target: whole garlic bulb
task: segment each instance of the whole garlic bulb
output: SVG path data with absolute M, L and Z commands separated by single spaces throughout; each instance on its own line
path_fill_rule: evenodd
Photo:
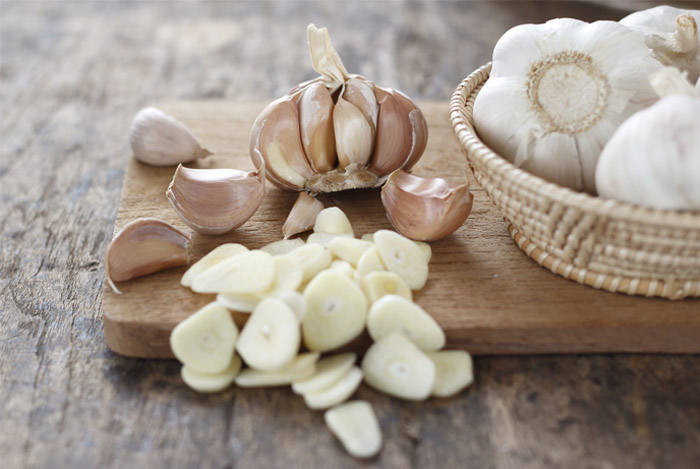
M 410 98 L 396 90 L 382 88 L 362 76 L 348 73 L 336 51 L 332 47 L 326 28 L 317 29 L 312 23 L 307 29 L 312 63 L 315 70 L 321 74 L 319 78 L 297 85 L 286 95 L 268 105 L 256 119 L 250 136 L 250 155 L 257 168 L 265 165 L 267 178 L 276 185 L 285 189 L 321 193 L 380 186 L 391 172 L 401 168 L 407 170 L 417 162 L 426 147 L 428 128 L 422 112 Z
M 538 25 L 528 24 L 513 27 L 501 37 L 494 48 L 491 74 L 476 98 L 474 106 L 474 124 L 479 137 L 496 152 L 523 169 L 552 182 L 578 190 L 595 191 L 595 166 L 600 150 L 625 118 L 654 102 L 656 97 L 647 80 L 649 73 L 662 67 L 650 55 L 641 35 L 615 22 L 599 21 L 590 24 L 575 19 L 559 18 Z
M 650 78 L 657 89 L 668 95 L 652 106 L 635 114 L 620 126 L 601 153 L 596 172 L 596 186 L 600 196 L 662 209 L 700 209 L 700 95 L 681 77 L 675 69 L 669 68 L 656 73 Z M 671 91 L 675 84 L 677 91 Z
M 700 41 L 698 37 L 698 23 L 700 23 L 700 10 L 685 10 L 666 5 L 656 7 L 633 13 L 622 19 L 620 23 L 644 34 L 646 44 L 652 51 L 652 55 L 664 65 L 674 66 L 688 73 L 688 79 L 695 84 L 700 76 Z

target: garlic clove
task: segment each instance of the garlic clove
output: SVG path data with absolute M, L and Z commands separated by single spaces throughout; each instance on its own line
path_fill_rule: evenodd
M 263 176 L 257 171 L 248 173 L 233 169 L 192 169 L 179 165 L 166 192 L 167 198 L 184 223 L 197 232 L 203 234 L 222 234 L 237 228 L 250 218 L 257 210 L 265 193 L 265 184 Z
M 376 300 L 372 305 L 368 313 L 367 328 L 369 334 L 374 341 L 378 341 L 392 333 L 397 332 L 404 335 L 423 351 L 435 351 L 441 349 L 446 343 L 445 333 L 433 317 L 417 304 L 411 300 L 396 294 L 387 294 Z
M 327 409 L 333 406 L 340 404 L 350 398 L 358 388 L 363 379 L 363 374 L 361 369 L 356 366 L 352 366 L 349 371 L 336 382 L 324 389 L 317 391 L 307 393 L 303 395 L 306 405 L 312 409 Z
M 149 107 L 143 109 L 137 113 L 132 122 L 129 132 L 130 143 L 134 156 L 141 162 L 156 166 L 170 166 L 191 161 L 212 154 L 209 150 L 203 149 L 190 130 L 182 123 L 173 117 L 156 108 Z
M 378 176 L 384 176 L 401 167 L 406 163 L 413 146 L 413 129 L 409 117 L 409 113 L 394 95 L 387 91 L 375 86 L 375 92 L 379 106 L 378 125 L 374 153 L 369 169 Z
M 468 180 L 463 184 L 456 184 L 440 178 L 424 178 L 412 175 L 398 169 L 390 175 L 381 192 L 381 198 L 388 217 L 392 224 L 400 233 L 409 238 L 422 241 L 431 241 L 441 239 L 449 235 L 461 227 L 469 215 L 473 204 L 473 195 L 469 191 L 469 184 Z
M 331 432 L 339 439 L 345 449 L 352 457 L 365 459 L 376 456 L 380 451 L 382 444 L 382 435 L 378 420 L 370 404 L 366 401 L 355 400 L 335 407 L 325 412 L 324 419 Z
M 298 197 L 287 218 L 282 229 L 284 236 L 284 240 L 296 234 L 304 232 L 313 228 L 317 215 L 323 210 L 324 206 L 322 202 L 305 192 L 300 192 Z
M 471 357 L 468 352 L 461 350 L 444 350 L 446 351 L 429 352 L 425 354 L 435 363 L 436 373 L 435 381 L 431 392 L 431 396 L 438 397 L 449 397 L 454 395 L 461 391 L 473 383 L 473 366 Z
M 397 90 L 390 90 L 394 96 L 408 114 L 409 120 L 411 124 L 412 132 L 412 146 L 405 164 L 400 168 L 407 172 L 418 162 L 424 151 L 427 145 L 428 135 L 428 125 L 422 112 L 415 102 L 406 95 Z
M 255 294 L 264 292 L 272 286 L 275 279 L 275 263 L 272 256 L 268 253 L 260 250 L 252 250 L 226 259 L 207 269 L 192 280 L 191 289 L 198 293 L 221 293 L 244 294 Z
M 347 216 L 339 207 L 329 207 L 324 209 L 317 215 L 314 226 L 314 233 L 325 233 L 335 235 L 346 235 L 354 236 L 354 232 Z
M 343 95 L 344 99 L 359 109 L 371 125 L 373 138 L 376 132 L 379 108 L 372 83 L 364 78 L 354 77 L 347 81 Z
M 371 309 L 374 309 L 374 303 L 386 295 L 398 295 L 410 301 L 413 301 L 412 291 L 401 277 L 394 272 L 382 271 L 373 271 L 363 276 L 361 280 L 361 285 L 369 301 L 372 305 Z
M 676 94 L 688 96 L 694 98 L 700 98 L 700 91 L 687 80 L 686 74 L 674 67 L 667 66 L 652 73 L 649 77 L 649 81 L 652 87 L 658 96 L 662 98 Z M 697 83 L 700 84 L 700 78 Z
M 181 368 L 181 376 L 186 385 L 198 392 L 203 393 L 214 393 L 222 391 L 231 385 L 240 371 L 242 364 L 242 360 L 235 354 L 228 367 L 220 373 L 213 374 L 200 372 L 186 365 Z
M 335 134 L 337 155 L 340 169 L 344 169 L 352 164 L 362 167 L 369 161 L 371 155 L 374 142 L 373 130 L 371 126 L 360 109 L 340 96 L 333 111 L 333 125 Z
M 250 148 L 250 155 L 258 168 L 264 161 L 267 175 L 272 182 L 281 187 L 293 190 L 302 190 L 307 179 L 311 177 L 314 173 L 305 155 L 301 139 L 299 127 L 299 116 L 295 96 L 285 96 L 273 102 L 265 108 L 256 120 L 251 131 Z
M 111 242 L 107 251 L 105 265 L 109 284 L 116 293 L 121 293 L 112 282 L 120 282 L 147 275 L 173 267 L 188 264 L 189 258 L 190 236 L 167 223 L 153 218 L 140 218 L 125 225 L 115 236 Z
M 299 114 L 301 137 L 303 148 L 312 168 L 317 172 L 324 172 L 332 170 L 335 166 L 336 156 L 335 141 L 333 123 L 333 115 L 334 103 L 329 91 L 322 83 L 315 83 L 304 90 L 299 101 Z
M 193 279 L 207 269 L 217 264 L 225 259 L 249 250 L 245 246 L 237 243 L 227 243 L 217 247 L 211 251 L 194 264 L 186 271 L 181 280 L 181 285 L 187 287 L 191 285 Z
M 305 245 L 304 239 L 299 238 L 295 238 L 293 239 L 284 239 L 277 241 L 275 241 L 261 247 L 260 250 L 267 252 L 274 256 L 282 255 L 287 254 L 292 251 L 300 247 Z

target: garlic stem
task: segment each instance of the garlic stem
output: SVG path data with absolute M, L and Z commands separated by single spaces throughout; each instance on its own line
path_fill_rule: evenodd
M 313 24 L 307 25 L 307 34 L 312 64 L 313 68 L 324 77 L 329 84 L 341 84 L 348 80 L 349 75 L 338 54 L 333 47 L 329 35 L 327 28 L 318 28 Z

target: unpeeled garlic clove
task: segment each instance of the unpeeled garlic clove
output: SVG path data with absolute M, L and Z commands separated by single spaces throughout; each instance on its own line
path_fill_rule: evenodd
M 166 192 L 167 198 L 184 223 L 197 232 L 204 234 L 223 234 L 240 226 L 256 212 L 265 194 L 265 183 L 261 171 L 247 172 L 231 169 L 192 169 L 179 165 Z
M 358 167 L 363 167 L 369 161 L 372 151 L 374 141 L 373 134 L 373 130 L 371 126 L 360 109 L 348 101 L 342 96 L 340 96 L 333 111 L 333 123 L 335 135 L 338 160 L 340 169 L 344 169 L 349 165 L 354 164 Z
M 189 249 L 190 237 L 173 226 L 163 221 L 152 218 L 140 218 L 125 225 L 115 236 L 111 242 L 106 255 L 106 271 L 109 284 L 116 293 L 120 293 L 113 282 L 125 281 L 189 263 Z
M 400 168 L 406 171 L 412 168 L 418 161 L 422 155 L 427 145 L 428 133 L 428 127 L 424 116 L 417 104 L 406 95 L 397 90 L 390 90 L 394 96 L 408 114 L 412 130 L 412 144 L 411 149 L 405 164 Z
M 431 241 L 441 239 L 449 235 L 458 229 L 468 217 L 472 208 L 473 196 L 469 191 L 469 185 L 468 181 L 463 184 L 456 184 L 440 178 L 424 178 L 408 174 L 400 169 L 390 175 L 381 192 L 381 198 L 388 217 L 394 228 L 406 237 L 416 240 L 425 241 Z
M 334 103 L 329 91 L 323 84 L 315 83 L 304 90 L 299 101 L 299 112 L 301 139 L 305 153 L 313 169 L 317 172 L 324 172 L 332 170 L 335 166 L 336 154 L 333 120 Z
M 343 95 L 344 99 L 358 108 L 366 118 L 372 129 L 372 134 L 374 138 L 378 122 L 379 106 L 374 91 L 372 83 L 363 78 L 355 77 L 351 77 L 346 84 Z
M 305 192 L 300 192 L 298 197 L 287 218 L 282 229 L 285 240 L 296 234 L 304 232 L 313 228 L 317 216 L 324 208 L 323 203 Z
M 190 130 L 182 123 L 173 117 L 156 108 L 149 107 L 143 109 L 137 113 L 132 122 L 129 133 L 131 146 L 134 156 L 141 162 L 156 166 L 170 166 L 191 161 L 212 154 L 209 150 L 203 149 Z
M 373 158 L 369 169 L 378 176 L 384 176 L 401 167 L 407 162 L 413 146 L 413 129 L 409 117 L 409 113 L 399 100 L 392 93 L 375 86 L 375 93 L 379 106 L 378 125 Z

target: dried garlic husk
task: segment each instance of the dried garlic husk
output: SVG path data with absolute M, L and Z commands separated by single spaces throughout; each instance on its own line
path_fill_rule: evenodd
M 537 25 L 527 24 L 514 27 L 504 34 L 494 48 L 491 75 L 477 96 L 474 105 L 474 123 L 479 137 L 496 152 L 523 169 L 552 182 L 578 190 L 595 191 L 595 166 L 601 149 L 617 128 L 628 116 L 652 103 L 657 99 L 647 80 L 648 75 L 662 66 L 651 56 L 641 34 L 615 22 L 599 21 L 590 24 L 575 19 L 561 18 Z
M 271 103 L 256 119 L 250 138 L 250 155 L 258 168 L 264 161 L 268 180 L 285 189 L 322 193 L 380 186 L 391 172 L 401 168 L 408 169 L 416 163 L 424 151 L 427 141 L 427 125 L 420 109 L 409 97 L 395 90 L 382 88 L 362 76 L 348 73 L 336 51 L 332 47 L 327 30 L 310 25 L 307 29 L 313 67 L 322 76 L 293 88 L 289 94 Z
M 688 73 L 688 79 L 694 84 L 700 76 L 700 41 L 698 37 L 698 23 L 700 23 L 700 10 L 691 10 L 681 9 L 666 5 L 663 5 L 633 13 L 622 19 L 620 23 L 645 35 L 645 43 L 651 50 L 653 56 L 663 64 L 669 66 L 674 66 Z
M 596 172 L 596 186 L 600 196 L 662 209 L 700 209 L 700 184 L 698 180 L 700 173 L 700 95 L 675 68 L 667 67 L 650 76 L 650 80 L 663 99 L 652 106 L 635 114 L 622 124 L 602 151 Z
M 134 156 L 141 162 L 156 166 L 170 166 L 191 161 L 212 154 L 209 150 L 203 149 L 190 130 L 182 123 L 173 117 L 156 108 L 150 107 L 141 110 L 133 119 L 129 133 L 130 137 L 130 142 Z
M 166 192 L 167 198 L 184 223 L 197 232 L 204 234 L 222 234 L 239 227 L 255 213 L 262 201 L 265 191 L 264 171 L 245 172 L 233 169 L 193 169 L 179 165 Z
M 389 220 L 397 231 L 409 238 L 422 241 L 432 241 L 442 239 L 456 231 L 465 222 L 471 211 L 474 196 L 469 191 L 469 184 L 468 180 L 463 184 L 456 184 L 441 178 L 424 178 L 409 174 L 399 169 L 391 174 L 381 192 L 381 198 Z

